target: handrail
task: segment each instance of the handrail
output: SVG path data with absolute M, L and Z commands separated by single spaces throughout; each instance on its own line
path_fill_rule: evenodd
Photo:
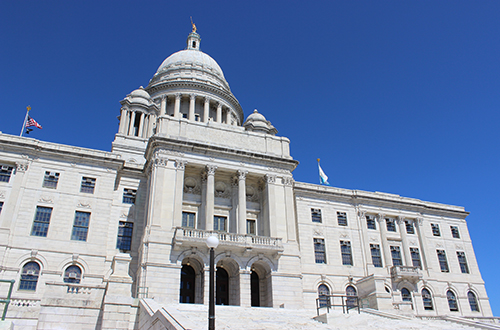
M 342 306 L 343 312 L 348 314 L 350 309 L 357 308 L 359 315 L 360 313 L 360 298 L 356 295 L 342 295 L 330 294 L 326 295 L 321 293 L 320 297 L 316 298 L 316 304 L 317 314 L 319 317 L 319 309 L 326 307 L 328 314 L 331 307 L 338 307 Z M 329 298 L 341 297 L 341 304 L 332 304 L 332 299 Z M 325 297 L 327 299 L 326 306 L 320 306 L 320 300 L 324 300 Z
M 7 297 L 6 299 L 0 299 L 0 303 L 4 303 L 5 305 L 2 315 L 1 320 L 4 321 L 5 319 L 9 304 L 10 304 L 11 297 L 13 286 L 15 282 L 15 280 L 1 280 L 0 278 L 0 282 L 6 283 L 10 283 L 10 286 Z

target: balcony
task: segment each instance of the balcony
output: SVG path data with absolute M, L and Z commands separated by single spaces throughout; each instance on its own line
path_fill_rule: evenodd
M 219 240 L 219 247 L 222 248 L 226 247 L 234 249 L 234 248 L 249 252 L 250 251 L 267 253 L 272 252 L 281 254 L 284 249 L 281 238 L 266 237 L 262 236 L 237 234 L 233 233 L 214 231 L 202 230 L 198 229 L 177 227 L 174 235 L 173 242 L 175 247 L 184 246 L 206 247 L 206 239 L 211 236 L 217 236 Z
M 414 283 L 418 282 L 422 277 L 422 274 L 419 267 L 407 266 L 395 266 L 391 267 L 391 274 L 393 281 L 398 282 L 404 280 Z

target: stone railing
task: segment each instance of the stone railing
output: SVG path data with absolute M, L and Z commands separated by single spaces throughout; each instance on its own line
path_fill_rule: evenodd
M 407 280 L 414 283 L 418 281 L 422 278 L 422 274 L 419 267 L 407 266 L 395 266 L 391 267 L 391 275 L 394 281 L 398 282 L 399 281 L 403 280 Z
M 206 239 L 211 236 L 218 236 L 220 246 L 236 247 L 240 247 L 248 249 L 268 250 L 273 251 L 282 252 L 284 248 L 283 247 L 281 238 L 277 238 L 261 236 L 237 234 L 233 233 L 213 231 L 204 230 L 189 228 L 177 227 L 175 231 L 174 240 L 174 244 L 181 245 L 184 243 L 189 243 L 193 245 L 199 245 L 206 246 Z
M 11 300 L 9 306 L 10 307 L 35 307 L 40 305 L 40 299 L 27 299 L 11 298 Z

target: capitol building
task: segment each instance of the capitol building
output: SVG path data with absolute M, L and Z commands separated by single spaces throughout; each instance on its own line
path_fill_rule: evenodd
M 119 125 L 110 151 L 89 149 L 0 133 L 0 280 L 14 281 L 6 316 L 15 326 L 24 329 L 150 329 L 147 311 L 152 302 L 167 309 L 170 304 L 209 304 L 209 252 L 205 239 L 216 234 L 220 242 L 215 251 L 217 305 L 295 309 L 310 309 L 315 316 L 317 307 L 329 303 L 329 296 L 358 296 L 361 307 L 415 317 L 454 316 L 464 318 L 492 317 L 492 313 L 467 226 L 467 213 L 463 207 L 424 201 L 392 194 L 345 189 L 294 181 L 293 172 L 299 162 L 290 155 L 290 142 L 256 109 L 246 117 L 216 61 L 200 50 L 201 38 L 194 28 L 187 38 L 187 47 L 165 58 L 146 86 L 134 90 L 120 102 Z M 0 282 L 0 300 L 9 296 L 9 282 Z

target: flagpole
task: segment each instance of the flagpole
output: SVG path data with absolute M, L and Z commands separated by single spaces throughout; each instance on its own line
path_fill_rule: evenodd
M 317 158 L 318 166 L 318 170 L 320 166 L 320 164 L 319 166 L 320 162 L 320 158 Z M 319 177 L 320 184 L 322 184 L 321 175 Z
M 20 137 L 22 137 L 22 135 L 23 135 L 27 120 L 29 112 L 31 109 L 31 107 L 29 106 L 27 106 L 27 110 L 23 124 L 23 126 L 21 130 Z

